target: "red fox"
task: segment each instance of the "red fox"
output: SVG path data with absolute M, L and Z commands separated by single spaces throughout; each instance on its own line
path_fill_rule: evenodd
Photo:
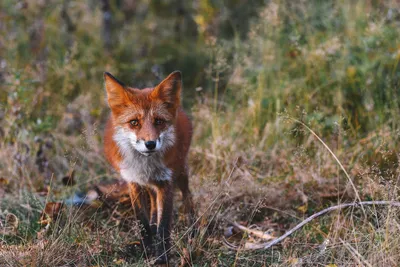
M 155 238 L 155 248 L 156 264 L 164 264 L 168 263 L 167 253 L 170 247 L 171 220 L 173 209 L 173 190 L 175 186 L 181 190 L 184 208 L 192 217 L 194 214 L 192 198 L 188 183 L 187 156 L 191 141 L 192 133 L 192 126 L 190 120 L 181 107 L 180 100 L 182 84 L 180 71 L 175 71 L 154 88 L 137 89 L 126 86 L 106 71 L 104 75 L 108 104 L 112 112 L 105 127 L 104 142 L 104 150 L 106 157 L 111 164 L 129 184 L 131 201 L 142 226 L 142 241 L 146 251 L 153 251 L 153 238 Z M 146 211 L 148 201 L 150 205 L 150 212 Z

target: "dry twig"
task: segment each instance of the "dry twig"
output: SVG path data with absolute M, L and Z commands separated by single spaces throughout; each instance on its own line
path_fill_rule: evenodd
M 239 224 L 235 222 L 232 222 L 232 225 L 242 231 L 253 235 L 259 238 L 266 240 L 271 240 L 275 238 L 275 237 L 265 232 L 258 230 L 248 228 Z
M 400 202 L 390 201 L 361 201 L 363 202 L 351 203 L 347 203 L 334 206 L 328 208 L 318 212 L 312 215 L 288 231 L 280 237 L 276 239 L 266 243 L 256 244 L 251 244 L 251 246 L 245 246 L 244 250 L 245 249 L 251 250 L 262 249 L 267 249 L 279 243 L 292 234 L 314 219 L 322 215 L 331 211 L 337 210 L 349 207 L 356 207 L 366 205 L 388 205 L 393 206 L 400 207 Z M 238 249 L 234 246 L 230 244 L 229 248 L 234 249 Z

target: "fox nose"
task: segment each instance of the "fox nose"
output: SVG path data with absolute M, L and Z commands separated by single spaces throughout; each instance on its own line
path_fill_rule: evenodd
M 153 150 L 156 146 L 156 142 L 154 141 L 146 141 L 145 144 L 146 148 L 150 150 Z

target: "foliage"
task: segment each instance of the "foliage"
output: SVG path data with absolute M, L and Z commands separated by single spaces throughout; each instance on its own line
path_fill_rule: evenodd
M 0 1 L 0 265 L 34 262 L 41 266 L 76 265 L 127 265 L 123 248 L 137 238 L 137 225 L 127 205 L 102 202 L 101 207 L 65 208 L 63 215 L 44 227 L 37 223 L 47 203 L 66 199 L 78 191 L 85 191 L 102 181 L 117 178 L 102 156 L 102 130 L 108 114 L 103 87 L 103 71 L 108 71 L 126 83 L 140 88 L 152 86 L 173 70 L 182 70 L 184 80 L 183 105 L 192 118 L 195 128 L 190 157 L 191 182 L 200 215 L 199 236 L 189 244 L 185 234 L 187 227 L 177 215 L 174 234 L 174 265 L 183 259 L 195 266 L 248 265 L 352 265 L 392 266 L 398 263 L 399 223 L 395 209 L 373 208 L 362 212 L 356 209 L 326 216 L 310 224 L 280 247 L 266 251 L 231 251 L 222 245 L 223 233 L 234 219 L 248 225 L 256 224 L 262 230 L 272 229 L 279 234 L 306 216 L 330 204 L 355 200 L 355 194 L 347 178 L 329 152 L 302 124 L 309 126 L 336 155 L 353 181 L 362 199 L 398 200 L 400 117 L 400 66 L 399 4 L 394 1 L 288 1 L 205 0 L 189 1 L 174 0 L 152 1 L 82 1 L 72 0 L 14 1 Z M 20 219 L 17 234 L 7 235 L 1 231 L 10 212 Z M 240 245 L 253 240 L 251 236 L 238 234 L 227 241 Z M 62 182 L 74 172 L 76 184 L 66 188 Z M 140 252 L 135 258 L 137 264 L 146 264 Z M 79 250 L 83 256 L 74 257 Z

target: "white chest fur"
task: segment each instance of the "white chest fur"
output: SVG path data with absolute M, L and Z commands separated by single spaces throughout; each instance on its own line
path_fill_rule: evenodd
M 160 155 L 155 155 L 148 157 L 136 153 L 132 151 L 131 155 L 125 155 L 124 159 L 120 165 L 120 171 L 122 178 L 128 182 L 134 182 L 143 185 L 147 184 L 151 181 L 161 181 L 170 180 L 172 175 L 172 171 L 165 166 Z

